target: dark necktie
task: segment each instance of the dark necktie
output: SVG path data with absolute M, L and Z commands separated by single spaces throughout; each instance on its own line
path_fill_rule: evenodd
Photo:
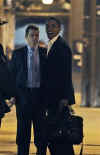
M 31 48 L 32 54 L 31 59 L 31 63 L 34 64 L 34 71 L 37 72 L 37 69 L 38 64 L 37 60 L 38 62 L 37 57 L 37 51 L 34 50 L 34 48 Z M 32 62 L 33 61 L 35 62 Z

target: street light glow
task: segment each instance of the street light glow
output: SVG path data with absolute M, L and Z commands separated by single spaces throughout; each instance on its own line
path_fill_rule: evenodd
M 49 5 L 52 4 L 54 0 L 42 0 L 43 4 Z
M 99 16 L 100 16 L 100 9 L 99 11 L 98 9 L 96 14 Z
M 7 4 L 10 5 L 12 4 L 12 0 L 7 0 Z

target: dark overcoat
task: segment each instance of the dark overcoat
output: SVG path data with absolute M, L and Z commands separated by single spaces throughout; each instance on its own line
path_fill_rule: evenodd
M 8 98 L 15 95 L 15 81 L 12 75 L 11 75 L 8 65 L 9 67 L 9 62 L 4 54 L 2 45 L 0 43 L 0 94 L 3 94 L 0 96 L 0 100 L 2 95 L 3 98 Z
M 62 99 L 67 99 L 69 104 L 70 105 L 75 104 L 74 89 L 73 90 L 72 77 L 72 54 L 71 50 L 62 37 L 59 36 L 57 40 L 55 41 L 48 54 L 46 62 L 45 75 L 45 86 L 46 90 L 45 94 L 47 102 L 50 105 L 54 104 L 58 104 Z

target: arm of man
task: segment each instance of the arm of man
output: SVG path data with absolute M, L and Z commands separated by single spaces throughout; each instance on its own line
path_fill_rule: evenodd
M 16 62 L 17 64 L 16 60 L 17 62 L 17 56 L 16 51 L 14 51 L 12 57 L 12 58 L 9 63 L 8 67 L 9 71 L 9 77 L 10 75 L 9 80 L 10 84 L 11 82 L 11 87 L 9 89 L 9 93 L 11 97 L 14 97 L 16 93 L 16 81 L 17 73 L 17 69 Z
M 64 46 L 64 79 L 65 77 L 64 84 L 64 94 L 62 99 L 67 100 L 68 105 L 76 104 L 75 103 L 74 88 L 73 89 L 72 78 L 72 52 L 70 48 L 68 47 L 70 46 L 66 46 L 65 48 Z
M 64 67 L 63 65 L 64 71 L 63 75 L 64 77 L 64 87 L 63 98 L 60 100 L 59 105 L 60 110 L 62 110 L 64 106 L 67 106 L 72 107 L 69 105 L 75 104 L 74 87 L 73 89 L 72 80 L 72 54 L 71 50 L 68 46 L 64 46 L 63 51 L 64 56 L 63 59 Z

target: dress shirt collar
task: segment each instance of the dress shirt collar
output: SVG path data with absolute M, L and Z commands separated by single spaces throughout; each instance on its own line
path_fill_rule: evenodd
M 28 44 L 27 43 L 27 48 L 29 52 L 33 50 L 32 49 Z M 37 46 L 33 48 L 35 52 L 36 50 L 37 52 L 38 46 L 38 44 Z
M 49 40 L 49 42 L 52 46 L 57 39 L 58 39 L 59 35 L 58 33 L 58 35 L 53 38 L 54 39 Z
M 52 46 L 57 39 L 58 39 L 59 35 L 58 33 L 58 35 L 53 38 L 54 39 L 49 40 L 48 45 L 47 56 L 48 54 L 49 53 Z

